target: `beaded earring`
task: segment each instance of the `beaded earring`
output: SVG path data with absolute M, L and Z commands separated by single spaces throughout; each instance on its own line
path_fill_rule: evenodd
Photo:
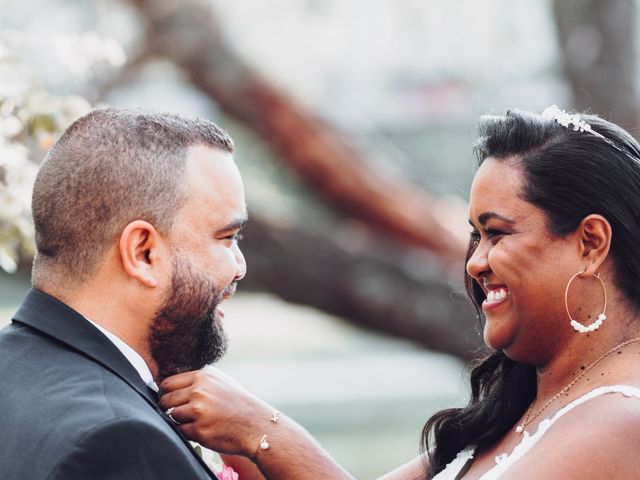
M 565 291 L 565 307 L 570 320 L 570 324 L 578 333 L 588 333 L 597 330 L 607 318 L 605 314 L 607 303 L 607 294 L 605 285 L 600 277 L 600 272 L 592 275 L 599 281 L 603 291 L 604 297 L 604 303 L 602 311 L 594 322 L 586 326 L 574 319 L 573 319 L 569 310 L 568 301 L 568 294 L 570 286 L 574 279 L 584 271 L 582 271 L 573 275 L 568 282 Z

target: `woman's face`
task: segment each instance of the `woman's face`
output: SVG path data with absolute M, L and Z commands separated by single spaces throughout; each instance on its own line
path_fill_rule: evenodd
M 558 239 L 548 229 L 544 212 L 521 198 L 522 174 L 514 161 L 500 161 L 490 157 L 483 162 L 474 179 L 471 190 L 469 213 L 473 239 L 477 242 L 477 248 L 467 263 L 467 272 L 481 285 L 486 297 L 482 305 L 486 320 L 484 331 L 485 342 L 494 349 L 503 350 L 512 359 L 532 364 L 544 364 L 569 338 L 572 332 L 564 306 L 564 293 L 567 281 L 572 275 L 585 267 L 581 263 L 579 244 L 574 233 Z

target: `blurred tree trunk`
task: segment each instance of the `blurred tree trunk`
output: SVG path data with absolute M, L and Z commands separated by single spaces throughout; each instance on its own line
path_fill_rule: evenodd
M 395 245 L 382 244 L 364 231 L 355 232 L 346 228 L 314 231 L 289 225 L 281 227 L 253 215 L 246 228 L 242 248 L 247 260 L 248 274 L 241 282 L 241 289 L 268 291 L 287 301 L 309 305 L 342 317 L 356 325 L 394 336 L 406 338 L 429 348 L 454 355 L 466 360 L 477 357 L 482 340 L 474 312 L 459 282 L 451 280 L 452 274 L 429 253 L 415 249 L 402 249 Z
M 638 131 L 638 100 L 636 90 L 636 27 L 637 9 L 635 0 L 554 0 L 554 11 L 562 55 L 563 68 L 572 88 L 575 107 L 579 110 L 589 110 L 615 122 L 632 132 Z
M 468 359 L 475 355 L 481 343 L 471 307 L 451 279 L 453 270 L 461 278 L 466 242 L 443 218 L 440 206 L 428 193 L 407 181 L 383 176 L 328 123 L 314 116 L 246 66 L 225 43 L 208 0 L 128 0 L 140 13 L 147 26 L 146 44 L 135 58 L 148 58 L 149 53 L 166 58 L 182 68 L 195 86 L 212 98 L 221 109 L 257 133 L 279 156 L 291 168 L 326 200 L 370 227 L 391 235 L 385 247 L 371 241 L 359 242 L 356 249 L 332 230 L 332 234 L 310 231 L 308 227 L 278 226 L 252 214 L 242 246 L 250 271 L 241 287 L 274 293 L 285 300 L 310 305 L 365 327 L 412 340 L 430 348 Z
M 129 0 L 148 23 L 146 46 L 155 54 L 169 59 L 184 70 L 192 83 L 213 99 L 221 109 L 257 133 L 289 167 L 326 200 L 343 212 L 350 214 L 372 227 L 394 236 L 404 242 L 434 252 L 444 261 L 460 266 L 466 247 L 466 240 L 445 220 L 431 196 L 422 189 L 405 180 L 385 176 L 376 170 L 358 150 L 351 146 L 339 132 L 326 122 L 310 113 L 247 66 L 225 42 L 208 0 Z

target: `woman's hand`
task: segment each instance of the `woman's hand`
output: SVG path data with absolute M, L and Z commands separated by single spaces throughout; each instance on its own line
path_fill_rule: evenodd
M 233 379 L 215 368 L 209 367 L 203 370 L 179 374 L 165 379 L 160 386 L 160 407 L 166 410 L 171 409 L 171 416 L 179 423 L 178 427 L 186 437 L 220 453 L 248 457 L 258 468 L 247 478 L 258 479 L 261 475 L 270 480 L 307 480 L 311 478 L 322 478 L 326 480 L 354 480 L 352 476 L 332 459 L 302 427 L 285 416 L 279 418 L 275 409 L 250 393 Z M 251 467 L 245 462 L 244 467 Z
M 259 446 L 262 435 L 267 434 L 274 425 L 271 420 L 276 410 L 249 392 L 231 377 L 211 366 L 202 370 L 182 373 L 165 379 L 160 386 L 160 405 L 165 411 L 171 409 L 171 417 L 179 423 L 178 427 L 186 437 L 206 447 L 219 452 L 234 455 L 242 455 L 253 459 Z

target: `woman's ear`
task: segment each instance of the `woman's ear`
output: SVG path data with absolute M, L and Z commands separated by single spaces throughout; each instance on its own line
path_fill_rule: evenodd
M 157 262 L 161 239 L 160 235 L 154 227 L 150 223 L 141 220 L 137 220 L 126 225 L 121 234 L 118 246 L 124 272 L 129 276 L 144 285 L 153 288 L 159 285 L 158 274 L 158 266 Z
M 580 250 L 585 266 L 585 274 L 592 275 L 598 272 L 602 264 L 608 255 L 610 248 L 612 236 L 612 230 L 608 221 L 602 216 L 598 214 L 591 214 L 584 218 L 579 226 L 580 244 Z

